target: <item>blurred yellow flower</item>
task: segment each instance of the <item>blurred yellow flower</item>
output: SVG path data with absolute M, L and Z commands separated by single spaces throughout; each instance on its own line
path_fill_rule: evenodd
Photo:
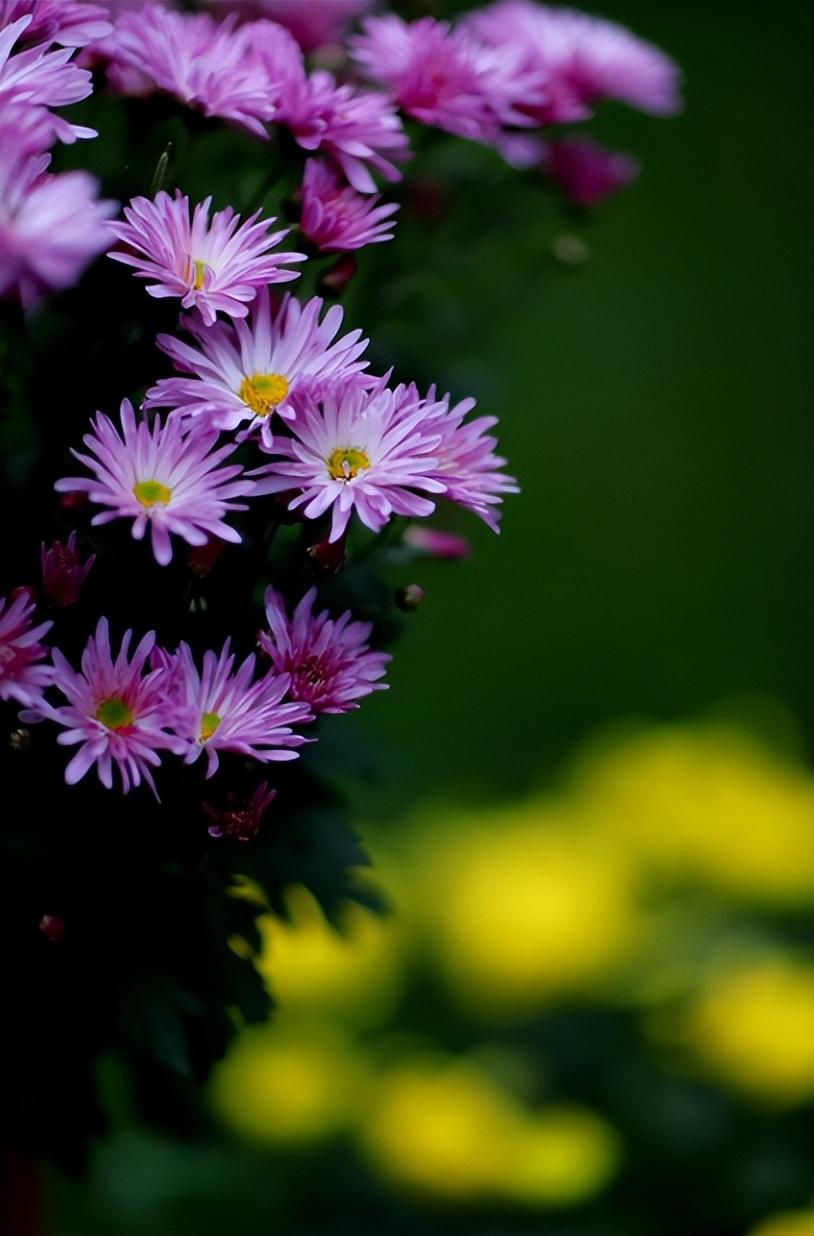
M 529 1204 L 561 1206 L 583 1202 L 601 1191 L 617 1172 L 621 1159 L 621 1144 L 617 1135 L 604 1119 L 588 1109 L 569 1105 L 548 1108 L 527 1120 L 516 1139 L 514 1150 L 501 1183 L 504 1195 Z
M 598 825 L 631 843 L 660 872 L 681 881 L 698 881 L 733 896 L 773 905 L 807 903 L 811 885 L 812 780 L 806 771 L 776 757 L 746 733 L 718 728 L 663 728 L 634 736 L 586 754 L 577 765 L 574 785 L 582 808 Z
M 343 907 L 340 933 L 326 922 L 314 898 L 301 885 L 288 889 L 287 900 L 290 922 L 284 923 L 268 914 L 259 920 L 264 949 L 256 964 L 282 1009 L 319 1014 L 332 1012 L 355 1024 L 376 1025 L 390 1013 L 400 987 L 402 969 L 399 923 L 393 916 L 379 917 L 350 902 Z
M 814 966 L 775 956 L 757 958 L 712 978 L 676 1026 L 676 1036 L 699 1068 L 717 1080 L 771 1106 L 792 1106 L 814 1095 Z
M 746 1236 L 811 1236 L 814 1231 L 814 1209 L 789 1211 L 773 1215 L 762 1221 L 755 1227 L 750 1229 Z
M 214 1111 L 229 1128 L 250 1140 L 273 1143 L 309 1143 L 336 1132 L 353 1118 L 364 1091 L 366 1073 L 362 1060 L 336 1027 L 324 1026 L 318 1028 L 289 1026 L 284 1029 L 272 1024 L 270 1028 L 244 1031 L 226 1059 L 216 1069 L 209 1091 Z
M 446 839 L 422 852 L 425 929 L 429 947 L 436 952 L 450 988 L 467 1008 L 489 1015 L 511 1015 L 535 1008 L 555 998 L 593 988 L 632 953 L 645 922 L 636 902 L 636 870 L 614 845 L 553 821 L 545 804 L 531 805 L 478 818 L 471 829 L 438 824 Z

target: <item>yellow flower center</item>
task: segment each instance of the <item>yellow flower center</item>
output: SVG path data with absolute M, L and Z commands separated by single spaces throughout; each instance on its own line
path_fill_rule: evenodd
M 199 742 L 204 742 L 210 738 L 217 730 L 221 722 L 220 716 L 213 712 L 206 712 L 202 715 L 199 738 Z
M 289 381 L 283 374 L 273 373 L 255 373 L 244 378 L 239 389 L 239 398 L 259 416 L 265 416 L 284 400 L 289 390 Z
M 96 718 L 109 730 L 119 730 L 132 724 L 134 714 L 120 697 L 109 697 L 99 704 L 96 711 Z
M 172 489 L 155 479 L 149 479 L 135 483 L 132 492 L 140 504 L 146 508 L 150 508 L 158 504 L 165 506 L 169 503 L 172 496 Z
M 329 475 L 334 479 L 347 481 L 353 478 L 370 467 L 370 460 L 366 453 L 358 448 L 349 447 L 345 448 L 336 448 L 329 456 L 327 462 Z

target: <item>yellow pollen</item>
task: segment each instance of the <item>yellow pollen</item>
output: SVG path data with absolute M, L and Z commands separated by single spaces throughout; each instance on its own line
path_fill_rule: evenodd
M 172 490 L 154 478 L 135 483 L 132 492 L 140 504 L 146 508 L 150 508 L 156 505 L 167 506 L 172 496 Z
M 285 399 L 289 389 L 288 379 L 283 374 L 273 373 L 255 373 L 244 378 L 238 391 L 240 399 L 259 416 L 266 416 L 280 403 Z
M 192 264 L 195 274 L 193 285 L 193 290 L 197 291 L 202 289 L 205 281 L 206 273 L 209 268 L 206 263 L 200 260 L 193 259 Z
M 118 697 L 110 697 L 99 703 L 96 712 L 96 718 L 109 730 L 119 730 L 132 724 L 133 718 L 132 712 L 122 699 Z
M 329 456 L 327 462 L 329 475 L 334 479 L 347 481 L 353 478 L 370 467 L 370 460 L 366 453 L 358 448 L 349 447 L 345 448 L 336 448 Z
M 221 722 L 221 718 L 216 714 L 212 712 L 206 712 L 202 715 L 199 739 L 200 742 L 204 742 L 210 738 L 218 728 Z

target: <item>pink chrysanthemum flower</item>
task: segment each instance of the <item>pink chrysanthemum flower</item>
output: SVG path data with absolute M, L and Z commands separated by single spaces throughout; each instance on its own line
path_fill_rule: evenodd
M 275 113 L 275 93 L 254 54 L 249 28 L 235 28 L 236 18 L 232 14 L 219 24 L 208 15 L 175 13 L 152 3 L 137 11 L 125 12 L 118 18 L 113 36 L 105 47 L 111 66 L 112 83 L 127 92 L 130 73 L 146 79 L 159 89 L 209 117 L 218 117 L 236 124 L 265 139 L 268 135 L 265 125 Z M 140 83 L 136 93 L 145 92 Z
M 159 346 L 170 356 L 178 369 L 194 376 L 161 380 L 147 392 L 145 407 L 171 407 L 184 416 L 203 417 L 216 428 L 232 430 L 247 422 L 246 432 L 258 432 L 267 448 L 273 444 L 273 413 L 290 420 L 296 414 L 291 400 L 302 391 L 319 392 L 326 384 L 346 379 L 366 368 L 369 362 L 358 359 L 368 346 L 359 329 L 337 338 L 344 314 L 340 306 L 334 304 L 319 321 L 324 302 L 314 297 L 304 306 L 288 295 L 274 314 L 266 289 L 259 291 L 248 320 L 205 328 L 189 318 L 183 322 L 200 347 L 196 348 L 166 334 L 158 337 Z
M 265 608 L 269 631 L 260 633 L 259 646 L 270 658 L 276 670 L 290 675 L 289 697 L 307 702 L 315 714 L 326 713 L 339 714 L 358 707 L 357 700 L 376 690 L 387 689 L 387 684 L 379 682 L 391 657 L 385 653 L 369 650 L 371 624 L 352 620 L 352 612 L 346 611 L 338 619 L 332 619 L 327 611 L 313 613 L 316 588 L 310 589 L 300 601 L 289 619 L 283 597 L 270 586 L 265 593 Z
M 183 308 L 196 308 L 207 325 L 214 323 L 218 310 L 232 317 L 245 317 L 258 288 L 271 283 L 288 282 L 298 277 L 299 272 L 283 269 L 287 264 L 305 261 L 305 255 L 294 252 L 269 253 L 287 233 L 288 229 L 268 233 L 274 218 L 259 220 L 259 210 L 240 225 L 240 217 L 229 207 L 209 217 L 211 197 L 196 205 L 190 220 L 189 199 L 177 190 L 174 199 L 161 190 L 153 201 L 143 197 L 134 198 L 124 212 L 126 221 L 113 224 L 114 233 L 129 251 L 114 250 L 108 256 L 134 268 L 140 278 L 157 280 L 145 289 L 155 298 L 180 297 Z
M 659 49 L 637 37 L 621 25 L 569 9 L 551 8 L 525 0 L 502 0 L 498 3 L 471 13 L 463 24 L 466 31 L 496 51 L 521 52 L 524 68 L 537 74 L 543 100 L 523 108 L 539 123 L 568 122 L 588 118 L 595 103 L 604 99 L 617 99 L 639 109 L 659 115 L 673 114 L 680 108 L 679 71 L 674 62 Z
M 632 182 L 639 174 L 640 166 L 636 159 L 627 154 L 611 150 L 586 138 L 569 137 L 547 145 L 542 158 L 542 165 L 549 176 L 568 199 L 580 205 L 589 206 L 600 203 Z
M 15 104 L 0 113 L 0 297 L 14 293 L 25 308 L 33 305 L 45 292 L 74 286 L 90 262 L 107 249 L 113 236 L 108 219 L 118 210 L 115 202 L 97 200 L 98 186 L 94 178 L 81 171 L 51 175 L 47 171 L 51 155 L 34 152 L 50 128 L 44 112 L 34 107 L 18 126 L 14 120 L 27 110 Z
M 24 34 L 25 42 L 56 43 L 66 47 L 79 48 L 94 40 L 105 37 L 113 29 L 105 10 L 87 0 L 0 0 L 0 30 L 27 14 L 32 19 Z
M 61 745 L 81 745 L 65 769 L 65 780 L 70 785 L 76 784 L 95 764 L 101 783 L 110 790 L 113 784 L 113 764 L 117 766 L 124 793 L 144 780 L 157 797 L 150 768 L 160 765 L 159 750 L 171 748 L 175 740 L 166 731 L 169 718 L 164 670 L 159 668 L 145 674 L 145 665 L 156 640 L 153 631 L 144 636 L 131 656 L 129 652 L 132 632 L 127 630 L 115 661 L 111 652 L 107 619 L 101 618 L 82 655 L 80 671 L 75 671 L 58 649 L 53 649 L 54 683 L 68 702 L 58 707 L 45 703 L 37 710 L 39 715 L 64 727 L 56 741 Z
M 391 240 L 396 221 L 393 217 L 399 209 L 398 203 L 379 204 L 380 196 L 361 196 L 348 186 L 343 184 L 331 168 L 318 159 L 310 159 L 306 162 L 302 186 L 302 205 L 299 231 L 322 252 L 340 252 L 358 249 L 366 245 Z
M 520 492 L 515 478 L 501 471 L 507 461 L 495 453 L 497 439 L 486 432 L 497 423 L 497 418 L 488 416 L 466 421 L 465 417 L 475 405 L 475 399 L 467 398 L 450 407 L 448 393 L 438 400 L 432 387 L 424 404 L 428 428 L 440 434 L 440 441 L 434 450 L 438 461 L 432 475 L 443 483 L 446 489 L 445 498 L 470 510 L 479 517 L 495 532 L 499 532 L 499 512 L 493 509 L 500 504 L 504 494 Z
M 237 12 L 248 17 L 268 18 L 284 27 L 290 32 L 304 52 L 311 52 L 321 47 L 340 43 L 353 18 L 372 7 L 377 0 L 207 0 L 214 7 Z
M 9 604 L 6 598 L 0 597 L 0 700 L 12 699 L 27 707 L 36 706 L 41 701 L 44 689 L 53 681 L 54 672 L 51 666 L 40 664 L 49 651 L 39 642 L 53 624 L 49 621 L 33 626 L 34 604 L 29 593 L 23 591 Z
M 405 113 L 422 122 L 474 140 L 491 140 L 503 123 L 528 123 L 517 107 L 535 100 L 529 72 L 523 73 L 517 50 L 503 49 L 501 55 L 428 16 L 409 24 L 393 14 L 365 19 L 362 35 L 350 39 L 352 55 L 369 79 L 385 86 Z
M 213 450 L 218 432 L 208 431 L 185 435 L 181 420 L 172 417 L 164 425 L 156 418 L 151 429 L 145 421 L 137 423 L 129 400 L 121 403 L 121 436 L 109 418 L 100 412 L 92 422 L 93 431 L 82 438 L 90 455 L 72 449 L 72 454 L 94 474 L 93 478 L 71 477 L 57 481 L 55 487 L 60 492 L 86 492 L 91 502 L 110 508 L 92 518 L 95 526 L 120 518 L 133 518 L 132 536 L 139 541 L 150 527 L 153 553 L 158 564 L 167 565 L 172 557 L 171 533 L 196 547 L 204 544 L 211 535 L 233 543 L 241 540 L 239 533 L 223 521 L 228 512 L 247 508 L 232 499 L 253 492 L 253 483 L 241 477 L 241 465 L 219 466 L 234 450 L 233 443 Z
M 416 399 L 412 411 L 400 406 L 394 393 L 381 387 L 372 393 L 353 383 L 327 394 L 319 401 L 304 401 L 291 428 L 292 437 L 274 439 L 275 461 L 251 474 L 257 476 L 256 495 L 297 490 L 288 509 L 302 508 L 306 519 L 316 519 L 332 507 L 331 543 L 343 535 L 354 509 L 367 528 L 378 532 L 394 514 L 423 516 L 432 512 L 435 503 L 415 491 L 434 494 L 445 493 L 446 485 L 434 476 L 438 463 L 435 451 L 441 434 L 426 431 L 422 404 Z
M 39 45 L 12 53 L 15 45 L 33 21 L 30 15 L 24 15 L 0 31 L 0 112 L 13 103 L 21 103 L 49 109 L 68 105 L 86 99 L 92 92 L 91 74 L 71 61 L 73 50 L 69 48 L 48 49 L 47 46 Z M 61 117 L 50 114 L 54 136 L 63 142 L 72 143 L 78 138 L 96 136 L 96 131 L 83 126 L 73 125 Z
M 205 750 L 207 758 L 206 778 L 211 777 L 219 767 L 218 751 L 230 751 L 263 762 L 292 760 L 298 757 L 296 749 L 309 741 L 292 730 L 291 726 L 306 724 L 314 719 L 309 704 L 302 702 L 282 702 L 289 688 L 289 676 L 270 672 L 254 683 L 255 655 L 249 655 L 233 673 L 235 659 L 227 640 L 220 654 L 209 651 L 204 654 L 201 672 L 197 668 L 189 646 L 182 642 L 173 657 L 161 652 L 155 661 L 167 671 L 166 688 L 172 698 L 172 728 L 179 741 L 175 749 L 191 765 Z

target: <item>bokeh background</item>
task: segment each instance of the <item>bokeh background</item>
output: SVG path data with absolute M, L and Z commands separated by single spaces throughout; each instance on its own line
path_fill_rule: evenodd
M 135 1101 L 114 1059 L 102 1065 L 112 1132 L 94 1148 L 88 1181 L 50 1174 L 46 1202 L 54 1236 L 290 1236 L 531 1232 L 562 1236 L 812 1236 L 814 1187 L 807 1156 L 814 1068 L 809 908 L 812 708 L 810 649 L 809 415 L 804 398 L 811 320 L 809 86 L 812 21 L 806 4 L 604 2 L 602 10 L 670 51 L 686 70 L 686 113 L 666 122 L 607 107 L 593 133 L 642 159 L 642 178 L 595 214 L 573 214 L 486 152 L 442 138 L 423 155 L 393 244 L 367 254 L 345 296 L 348 318 L 371 334 L 377 361 L 395 361 L 398 377 L 437 381 L 501 417 L 501 441 L 524 490 L 507 508 L 500 539 L 466 521 L 449 527 L 472 537 L 473 557 L 453 567 L 414 566 L 426 598 L 396 652 L 390 689 L 344 722 L 332 756 L 394 912 L 381 923 L 349 909 L 344 939 L 328 931 L 303 890 L 291 890 L 292 930 L 269 922 L 263 968 L 282 1006 L 270 1028 L 244 1035 L 200 1103 L 179 1092 L 177 1136 L 162 1136 L 138 1124 Z

